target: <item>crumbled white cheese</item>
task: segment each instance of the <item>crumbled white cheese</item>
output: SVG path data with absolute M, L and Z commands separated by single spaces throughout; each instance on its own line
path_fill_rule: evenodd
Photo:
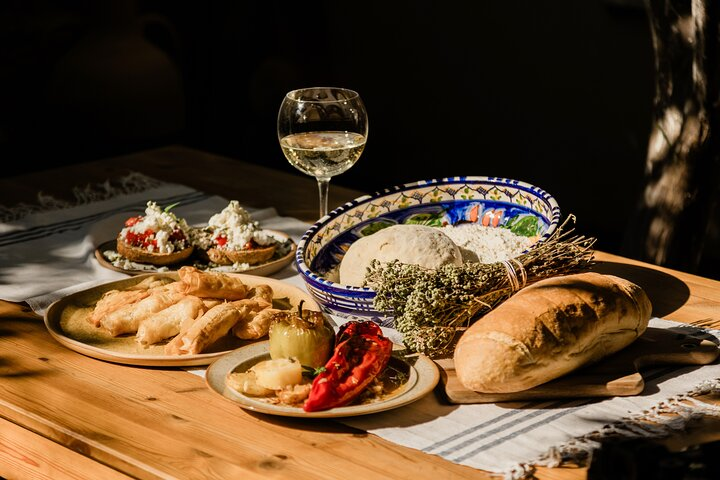
M 105 250 L 103 255 L 107 261 L 117 268 L 129 271 L 165 272 L 171 270 L 167 267 L 163 266 L 157 266 L 149 264 L 145 264 L 131 261 L 122 256 L 114 250 Z
M 181 230 L 187 235 L 189 228 L 185 220 L 177 217 L 174 213 L 161 209 L 156 202 L 148 201 L 146 206 L 145 215 L 140 218 L 140 220 L 130 227 L 124 227 L 121 231 L 121 236 L 125 237 L 129 231 L 138 234 L 142 234 L 148 231 L 152 231 L 155 236 L 156 246 L 150 245 L 148 250 L 160 253 L 171 253 L 179 249 L 184 249 L 187 245 L 183 242 L 177 245 L 170 241 L 169 237 L 172 232 L 176 230 Z
M 214 215 L 209 219 L 208 224 L 210 227 L 223 228 L 234 226 L 251 224 L 255 223 L 251 218 L 250 214 L 241 206 L 237 200 L 232 200 L 222 211 Z
M 253 220 L 248 212 L 241 206 L 237 200 L 232 200 L 225 209 L 211 217 L 208 222 L 208 228 L 193 232 L 193 243 L 204 249 L 210 248 L 219 237 L 226 237 L 226 242 L 221 247 L 233 250 L 239 250 L 244 248 L 247 243 L 253 240 L 259 245 L 264 246 L 274 244 L 279 241 L 265 230 L 261 229 L 258 222 Z

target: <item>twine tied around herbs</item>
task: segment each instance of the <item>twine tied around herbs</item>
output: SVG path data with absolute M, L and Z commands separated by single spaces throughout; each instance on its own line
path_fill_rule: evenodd
M 504 261 L 488 264 L 470 262 L 459 266 L 447 265 L 434 269 L 392 261 L 385 263 L 373 261 L 365 278 L 365 284 L 376 292 L 373 303 L 375 310 L 392 313 L 395 327 L 403 336 L 403 341 L 409 350 L 435 357 L 448 353 L 459 333 L 526 286 L 544 278 L 579 272 L 590 267 L 593 263 L 595 238 L 580 236 L 569 237 L 573 229 L 565 230 L 566 225 L 576 219 L 571 214 L 549 238 L 517 257 Z
M 525 287 L 527 283 L 527 272 L 521 263 L 515 259 L 509 259 L 501 262 L 507 271 L 507 275 L 511 285 L 512 293 L 514 293 Z

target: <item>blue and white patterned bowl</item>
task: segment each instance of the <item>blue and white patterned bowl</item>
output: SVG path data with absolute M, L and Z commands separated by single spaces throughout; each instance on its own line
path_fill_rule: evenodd
M 311 226 L 298 243 L 295 259 L 298 270 L 310 293 L 327 313 L 355 320 L 372 320 L 383 326 L 393 327 L 392 312 L 377 312 L 372 304 L 376 293 L 370 288 L 341 285 L 331 280 L 333 270 L 337 268 L 350 245 L 359 238 L 373 233 L 382 227 L 402 223 L 418 223 L 435 226 L 454 225 L 460 222 L 478 222 L 495 228 L 508 228 L 518 234 L 537 239 L 534 245 L 546 240 L 557 229 L 560 219 L 560 209 L 555 199 L 542 189 L 518 180 L 493 177 L 468 176 L 426 180 L 395 186 L 373 194 L 362 196 L 337 208 Z

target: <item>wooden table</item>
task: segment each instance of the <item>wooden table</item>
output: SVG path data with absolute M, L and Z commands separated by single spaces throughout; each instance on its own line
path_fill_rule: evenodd
M 0 301 L 0 475 L 9 478 L 87 479 L 158 478 L 302 478 L 325 479 L 354 478 L 472 479 L 493 478 L 490 474 L 392 443 L 334 422 L 275 417 L 243 411 L 207 389 L 202 378 L 179 369 L 121 366 L 86 357 L 59 345 L 47 332 L 41 319 L 22 305 Z M 313 222 L 317 209 L 315 180 L 181 147 L 168 147 L 119 158 L 82 164 L 0 180 L 0 202 L 6 206 L 22 202 L 34 203 L 38 191 L 71 201 L 71 187 L 120 177 L 133 170 L 164 180 L 181 183 L 252 206 L 275 206 L 281 214 Z M 643 286 L 653 302 L 655 316 L 682 322 L 720 327 L 720 282 L 597 252 L 598 271 L 620 275 Z M 719 439 L 718 420 L 707 418 L 683 435 L 667 440 L 676 445 Z M 540 468 L 536 476 L 545 479 L 585 479 L 586 469 L 566 467 L 554 469 Z M 361 193 L 331 185 L 331 208 L 355 197 Z

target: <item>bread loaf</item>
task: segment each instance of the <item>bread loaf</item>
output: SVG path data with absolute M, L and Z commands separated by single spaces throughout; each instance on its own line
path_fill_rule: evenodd
M 460 338 L 454 352 L 454 363 L 458 380 L 469 390 L 490 393 L 509 393 L 529 389 L 564 375 L 578 368 L 595 362 L 628 346 L 646 330 L 652 310 L 651 303 L 644 291 L 637 285 L 619 277 L 590 272 L 544 279 L 521 290 L 468 328 Z
M 342 259 L 339 269 L 340 284 L 363 287 L 366 274 L 373 260 L 388 262 L 396 260 L 406 264 L 414 264 L 433 269 L 448 264 L 461 265 L 463 261 L 460 249 L 440 228 L 414 224 L 397 224 L 378 231 L 368 236 L 362 237 L 352 243 Z

